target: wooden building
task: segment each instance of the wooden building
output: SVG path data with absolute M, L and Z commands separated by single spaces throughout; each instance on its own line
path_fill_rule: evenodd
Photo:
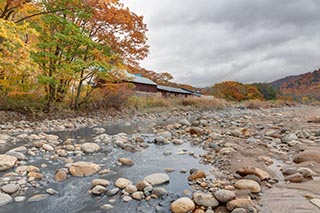
M 142 76 L 129 73 L 126 73 L 127 79 L 128 79 L 127 81 L 135 85 L 135 91 L 138 92 L 153 93 L 158 93 L 157 84 L 151 80 L 147 78 L 142 77 Z
M 161 91 L 162 96 L 165 97 L 169 97 L 180 96 L 187 97 L 192 95 L 192 93 L 186 90 L 179 88 L 164 86 L 158 85 L 157 88 L 160 93 Z

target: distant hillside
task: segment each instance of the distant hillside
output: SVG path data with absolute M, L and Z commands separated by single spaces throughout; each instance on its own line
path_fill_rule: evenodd
M 298 98 L 306 98 L 311 99 L 320 100 L 320 69 L 312 72 L 307 73 L 299 75 L 286 77 L 275 81 L 269 84 L 278 89 L 285 95 L 289 95 Z

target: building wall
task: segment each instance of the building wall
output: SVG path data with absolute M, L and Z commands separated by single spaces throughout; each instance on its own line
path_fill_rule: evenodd
M 158 92 L 157 87 L 156 85 L 141 84 L 139 83 L 133 83 L 135 86 L 135 91 L 146 92 L 152 93 L 156 93 Z

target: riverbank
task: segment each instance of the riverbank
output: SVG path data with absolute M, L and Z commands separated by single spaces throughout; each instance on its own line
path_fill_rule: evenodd
M 46 212 L 54 212 L 48 207 L 72 193 L 73 199 L 84 199 L 91 204 L 82 203 L 80 208 L 114 212 L 128 208 L 135 212 L 179 212 L 183 206 L 188 208 L 185 212 L 197 209 L 195 212 L 271 212 L 288 212 L 288 207 L 296 212 L 318 212 L 319 208 L 320 195 L 318 191 L 320 172 L 320 127 L 319 118 L 320 108 L 316 106 L 296 106 L 278 108 L 248 109 L 242 107 L 208 111 L 197 110 L 191 111 L 178 110 L 142 113 L 88 117 L 80 117 L 54 120 L 32 121 L 21 120 L 1 124 L 1 154 L 12 156 L 13 164 L 0 164 L 8 166 L 0 174 L 0 187 L 9 204 L 3 204 L 6 210 L 15 210 L 27 206 L 35 211 L 39 205 L 32 202 L 35 198 L 42 205 L 48 206 Z M 66 188 L 72 187 L 72 192 L 82 191 L 81 196 L 77 198 L 77 194 L 62 190 L 62 186 Z M 81 181 L 83 186 L 79 190 L 73 181 Z M 153 184 L 154 179 L 150 180 L 149 175 L 163 182 Z M 12 193 L 7 192 L 7 187 L 17 189 Z M 146 190 L 139 188 L 144 179 Z M 94 179 L 100 179 L 97 184 L 93 184 Z M 22 196 L 25 201 L 18 202 Z M 57 192 L 50 195 L 52 189 Z M 124 187 L 119 182 L 128 184 Z M 63 207 L 67 203 L 60 203 Z

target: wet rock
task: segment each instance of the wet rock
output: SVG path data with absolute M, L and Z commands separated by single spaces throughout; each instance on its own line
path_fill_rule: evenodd
M 47 188 L 49 189 L 46 189 L 46 192 L 51 195 L 54 195 L 59 193 L 55 190 L 51 188 Z
M 100 166 L 98 164 L 87 162 L 80 161 L 75 163 L 74 163 L 70 166 L 69 171 L 73 176 L 89 176 L 94 174 L 100 170 Z
M 206 175 L 204 171 L 202 170 L 197 170 L 192 173 L 191 174 L 188 178 L 189 181 L 193 181 L 197 179 L 206 177 Z
M 221 190 L 217 190 L 214 194 L 215 198 L 220 202 L 225 203 L 232 200 L 236 197 L 235 193 L 229 190 L 225 190 L 219 189 Z
M 44 177 L 43 176 L 41 173 L 35 172 L 29 172 L 28 175 L 28 177 L 32 177 L 38 180 L 40 180 Z
M 240 179 L 242 180 L 238 180 L 235 184 L 235 187 L 239 189 L 249 189 L 251 192 L 256 193 L 260 192 L 261 191 L 261 187 L 260 186 L 256 181 L 245 179 Z
M 2 193 L 0 193 L 0 206 L 3 206 L 13 201 L 12 197 L 10 195 Z
M 293 183 L 299 183 L 303 182 L 304 178 L 302 174 L 298 173 L 294 174 L 293 174 L 285 177 L 285 181 L 289 181 Z
M 12 194 L 18 191 L 19 189 L 19 185 L 13 184 L 7 184 L 1 187 L 2 191 L 8 194 Z
M 120 190 L 119 188 L 114 188 L 109 190 L 105 193 L 109 196 L 113 196 L 117 194 Z
M 42 201 L 47 199 L 49 197 L 45 194 L 35 194 L 37 195 L 33 195 L 30 199 L 29 197 L 28 202 L 37 202 Z
M 140 191 L 136 191 L 138 192 L 134 192 L 132 195 L 132 198 L 136 200 L 142 200 L 144 195 L 144 193 Z
M 200 136 L 204 134 L 204 130 L 198 127 L 190 127 L 189 131 L 191 135 L 196 135 Z
M 73 145 L 69 144 L 70 145 L 66 145 L 65 149 L 68 151 L 74 151 L 75 149 L 75 147 Z
M 14 152 L 27 153 L 27 148 L 24 146 L 20 146 L 15 148 L 14 148 L 8 151 L 9 152 L 13 151 Z
M 136 185 L 136 186 L 139 191 L 143 191 L 144 189 L 144 188 L 152 186 L 146 181 L 144 180 L 140 180 L 142 181 L 138 181 Z
M 131 159 L 127 158 L 119 158 L 118 161 L 119 162 L 123 165 L 129 166 L 133 166 L 134 164 L 134 163 Z
M 150 175 L 144 178 L 144 181 L 146 181 L 152 185 L 153 186 L 160 185 L 166 183 L 170 181 L 170 179 L 168 175 L 169 174 L 163 173 L 157 173 Z
M 123 201 L 125 202 L 129 202 L 133 199 L 129 196 L 125 195 L 123 198 Z
M 220 204 L 219 203 L 213 195 L 211 194 L 206 193 L 198 191 L 193 194 L 193 199 L 196 204 L 202 206 L 215 208 L 216 207 Z
M 318 151 L 312 150 L 308 150 L 303 152 L 302 152 L 298 154 L 295 156 L 293 161 L 296 163 L 301 163 L 307 161 L 314 161 L 320 163 L 320 152 Z
M 110 181 L 109 181 L 105 179 L 95 179 L 91 182 L 93 187 L 94 186 L 100 185 L 105 187 L 110 185 Z
M 100 146 L 98 144 L 94 143 L 85 143 L 81 145 L 81 148 L 84 152 L 89 153 L 93 153 L 101 150 Z
M 133 185 L 128 185 L 127 187 L 126 185 L 125 191 L 130 194 L 131 194 L 137 191 L 137 187 Z
M 68 155 L 67 151 L 63 150 L 64 149 L 60 149 L 55 152 L 61 157 L 65 157 L 68 156 Z
M 91 193 L 95 195 L 100 195 L 106 192 L 108 190 L 104 187 L 99 185 L 94 186 L 91 190 Z
M 119 178 L 115 181 L 114 185 L 119 188 L 122 189 L 126 188 L 128 185 L 132 185 L 132 182 L 129 180 L 125 178 Z
M 67 174 L 66 172 L 62 170 L 58 170 L 55 174 L 54 178 L 56 180 L 54 181 L 61 182 L 62 182 L 66 180 L 67 178 Z
M 45 138 L 45 140 L 50 141 L 58 141 L 59 137 L 56 135 L 46 135 Z
M 27 158 L 25 154 L 18 152 L 10 150 L 11 151 L 6 152 L 6 155 L 9 155 L 15 157 L 19 160 L 27 160 Z
M 297 168 L 293 167 L 289 167 L 291 168 L 284 168 L 281 170 L 284 176 L 285 175 L 292 175 L 298 173 L 298 172 Z
M 189 198 L 185 197 L 182 197 L 173 202 L 170 206 L 172 212 L 175 213 L 187 213 L 194 210 L 195 209 L 195 205 L 193 201 Z
M 238 198 L 240 199 L 233 200 L 228 202 L 226 206 L 226 208 L 230 211 L 234 210 L 236 208 L 245 208 L 243 209 L 251 208 L 255 205 L 254 204 L 252 200 L 244 198 Z
M 27 198 L 23 196 L 18 196 L 14 198 L 14 201 L 17 202 L 22 202 Z M 1 199 L 0 198 L 0 200 L 1 200 Z
M 51 145 L 47 144 L 43 144 L 42 148 L 47 151 L 52 152 L 50 151 L 54 151 L 54 149 Z
M 2 154 L 0 154 L 0 171 L 5 171 L 13 167 L 14 167 L 15 163 L 17 162 L 17 158 L 13 156 Z
M 164 188 L 160 187 L 155 187 L 154 189 L 153 187 L 152 194 L 158 195 L 156 196 L 160 197 L 167 196 L 168 195 L 168 191 Z
M 108 210 L 113 208 L 114 207 L 110 204 L 105 204 L 99 208 L 102 208 L 100 209 Z

